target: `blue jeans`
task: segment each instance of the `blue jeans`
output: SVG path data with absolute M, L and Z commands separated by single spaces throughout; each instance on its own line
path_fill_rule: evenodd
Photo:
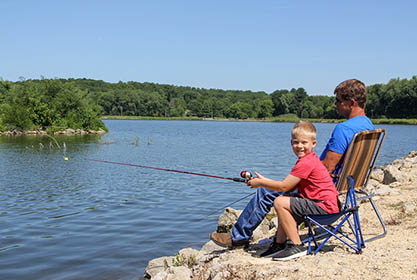
M 275 198 L 282 194 L 282 192 L 274 191 L 261 187 L 256 189 L 256 193 L 249 202 L 239 217 L 233 228 L 231 235 L 232 240 L 236 242 L 237 241 L 247 240 L 248 241 L 251 239 L 253 232 L 257 227 L 263 220 L 269 212 L 273 205 Z

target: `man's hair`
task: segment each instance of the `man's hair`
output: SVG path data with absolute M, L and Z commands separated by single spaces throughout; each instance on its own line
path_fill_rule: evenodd
M 305 121 L 299 120 L 294 126 L 292 130 L 292 135 L 291 133 L 292 138 L 294 138 L 298 135 L 304 135 L 308 136 L 312 138 L 312 140 L 316 140 L 316 129 L 314 125 L 310 122 L 309 121 Z
M 358 103 L 359 107 L 364 108 L 365 108 L 366 103 L 367 99 L 367 92 L 366 87 L 364 83 L 356 79 L 352 79 L 341 82 L 335 89 L 333 94 L 338 95 L 344 100 L 349 100 L 354 99 Z

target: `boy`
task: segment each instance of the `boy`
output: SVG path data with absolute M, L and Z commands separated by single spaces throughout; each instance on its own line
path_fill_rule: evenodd
M 327 169 L 313 151 L 313 149 L 316 145 L 316 129 L 312 123 L 305 121 L 300 121 L 292 128 L 292 136 L 291 143 L 294 154 L 298 157 L 297 161 L 290 174 L 282 181 L 277 181 L 269 179 L 256 172 L 256 177 L 248 181 L 247 185 L 253 188 L 264 187 L 273 191 L 288 192 L 297 188 L 299 195 L 293 196 L 285 194 L 277 197 L 274 201 L 274 207 L 277 213 L 279 223 L 276 235 L 270 247 L 260 256 L 265 256 L 272 257 L 276 260 L 286 260 L 295 258 L 306 255 L 307 249 L 302 243 L 298 234 L 297 225 L 302 222 L 304 215 L 322 215 L 335 213 L 339 213 L 338 200 L 338 193 L 331 177 Z M 287 238 L 291 240 L 293 244 L 286 242 Z

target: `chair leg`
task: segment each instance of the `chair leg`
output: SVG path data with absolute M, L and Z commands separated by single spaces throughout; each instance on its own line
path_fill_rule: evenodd
M 385 224 L 374 202 L 372 198 L 370 197 L 369 196 L 369 200 L 376 214 L 383 229 L 383 233 L 382 233 L 378 235 L 373 237 L 366 240 L 365 239 L 365 243 L 368 242 L 372 241 L 376 239 L 384 237 L 387 233 L 387 229 Z
M 372 198 L 373 195 L 368 193 L 367 192 L 362 190 L 361 193 L 365 194 L 365 196 L 358 198 L 358 200 L 369 199 L 370 202 L 372 206 L 381 225 L 383 232 L 380 234 L 366 240 L 363 242 L 370 242 L 376 239 L 378 239 L 384 237 L 387 233 L 387 229 L 385 224 L 379 211 L 378 210 L 376 205 Z
M 349 219 L 348 218 L 348 223 L 351 231 L 354 236 L 355 234 L 355 229 L 353 224 L 351 220 Z M 364 248 L 365 248 L 365 242 L 363 238 L 362 232 L 360 229 L 360 233 L 361 247 Z
M 360 239 L 359 235 L 360 229 L 356 227 L 357 223 L 355 221 L 355 229 L 353 232 L 356 240 L 354 240 L 347 235 L 340 231 L 340 228 L 346 220 L 349 220 L 349 218 L 354 213 L 350 213 L 344 217 L 342 221 L 339 223 L 337 227 L 331 227 L 332 231 L 328 229 L 323 225 L 310 218 L 306 220 L 311 219 L 311 221 L 308 221 L 309 227 L 309 244 L 308 246 L 310 254 L 316 254 L 325 244 L 331 237 L 334 237 L 352 249 L 357 253 L 361 253 Z M 310 236 L 312 233 L 311 226 L 311 222 L 326 232 L 326 236 L 325 240 L 318 244 L 316 240 L 314 235 Z M 316 248 L 312 252 L 311 247 L 311 240 L 313 240 Z M 340 237 L 336 234 L 338 233 L 341 235 Z M 350 244 L 346 241 L 353 242 Z M 342 239 L 345 238 L 346 240 Z

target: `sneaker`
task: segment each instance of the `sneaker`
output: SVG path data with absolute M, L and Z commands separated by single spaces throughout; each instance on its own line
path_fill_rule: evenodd
M 277 261 L 281 261 L 288 260 L 304 256 L 307 254 L 307 248 L 302 244 L 300 245 L 288 244 L 286 248 L 287 249 L 282 250 L 275 255 L 274 254 L 273 260 Z
M 258 255 L 254 255 L 254 256 L 259 257 L 273 257 L 276 253 L 285 249 L 286 247 L 286 242 L 282 243 L 276 243 L 274 238 L 267 250 Z
M 249 241 L 244 240 L 238 241 L 232 241 L 230 233 L 220 233 L 214 232 L 210 234 L 210 239 L 216 244 L 220 246 L 225 247 L 232 249 L 238 248 L 241 247 L 245 247 L 245 248 L 249 245 Z

